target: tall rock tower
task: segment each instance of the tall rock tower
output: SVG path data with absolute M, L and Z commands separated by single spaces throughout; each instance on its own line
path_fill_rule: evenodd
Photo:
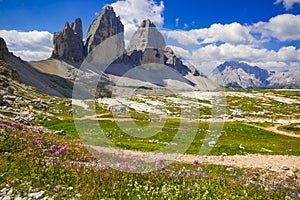
M 75 62 L 80 62 L 84 60 L 84 52 L 82 28 L 82 24 L 81 19 L 77 18 L 74 22 L 70 24 L 66 21 L 64 28 L 61 32 L 55 32 L 53 38 L 53 43 L 54 47 L 51 58 L 55 58 L 62 59 Z
M 118 45 L 121 52 L 125 51 L 124 50 L 124 27 L 121 21 L 120 22 L 120 17 L 117 17 L 112 7 L 108 6 L 107 5 L 92 23 L 89 28 L 86 35 L 86 38 L 84 46 L 85 46 L 85 54 L 86 56 L 97 46 L 102 42 L 112 36 L 117 35 L 118 35 Z

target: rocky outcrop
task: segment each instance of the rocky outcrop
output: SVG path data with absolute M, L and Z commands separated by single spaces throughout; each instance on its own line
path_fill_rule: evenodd
M 8 50 L 7 46 L 3 38 L 0 37 L 0 59 L 4 60 L 4 57 L 10 54 Z
M 64 28 L 61 32 L 55 32 L 53 36 L 53 43 L 54 47 L 51 58 L 65 59 L 64 60 L 76 62 L 80 62 L 84 60 L 84 50 L 82 34 L 82 23 L 80 19 L 76 19 L 73 23 L 69 24 L 70 23 L 66 22 Z
M 119 51 L 124 52 L 124 27 L 121 21 L 120 22 L 120 17 L 117 17 L 112 7 L 108 6 L 107 5 L 92 23 L 89 28 L 86 35 L 85 46 L 85 55 L 87 55 L 97 46 L 102 42 L 110 37 L 118 34 L 118 39 L 117 44 L 118 42 Z
M 170 47 L 166 47 L 165 41 L 161 33 L 157 29 L 155 25 L 149 20 L 144 20 L 141 24 L 139 28 L 134 34 L 130 41 L 129 45 L 127 49 L 128 55 L 133 64 L 136 66 L 149 63 L 153 63 L 162 64 L 167 66 L 175 70 L 183 75 L 187 75 L 188 73 L 192 73 L 196 76 L 199 76 L 200 74 L 197 69 L 192 67 L 190 68 L 183 64 L 182 60 L 178 55 L 177 57 Z
M 148 19 L 142 22 L 139 28 L 134 34 L 129 43 L 127 50 L 129 52 L 136 50 L 139 51 L 139 50 L 144 51 L 148 48 L 157 49 L 163 48 L 166 44 L 164 39 L 162 35 L 157 29 L 155 25 Z

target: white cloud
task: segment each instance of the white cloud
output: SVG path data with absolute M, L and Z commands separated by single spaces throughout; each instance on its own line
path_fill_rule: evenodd
M 292 9 L 295 3 L 296 4 L 300 4 L 300 0 L 275 0 L 277 1 L 273 4 L 278 4 L 283 3 L 284 6 L 286 10 Z
M 21 32 L 14 30 L 0 30 L 0 37 L 4 38 L 7 44 L 9 50 L 15 54 L 16 56 L 20 56 L 23 60 L 39 60 L 48 58 L 51 56 L 52 48 L 53 48 L 52 43 L 52 34 L 46 31 L 39 31 Z
M 187 31 L 182 30 L 168 31 L 163 31 L 164 35 L 168 38 L 173 38 L 178 42 L 183 45 L 202 44 L 207 44 L 219 42 L 223 42 L 233 44 L 254 44 L 259 42 L 251 35 L 251 26 L 242 26 L 241 24 L 234 22 L 236 23 L 221 25 L 223 24 L 214 24 L 207 28 L 199 29 L 195 29 Z
M 295 68 L 300 69 L 300 49 L 296 49 L 296 47 L 292 46 L 283 47 L 277 51 L 264 49 L 265 48 L 258 48 L 247 45 L 234 45 L 226 43 L 219 46 L 215 44 L 211 44 L 193 51 L 189 53 L 185 53 L 179 48 L 174 48 L 174 50 L 177 54 L 181 54 L 188 61 L 196 66 L 202 71 L 206 74 L 210 73 L 216 66 L 228 60 L 233 60 L 246 62 L 252 65 L 256 65 L 263 68 L 268 69 L 284 68 L 288 69 L 291 68 Z
M 261 33 L 263 38 L 268 38 L 272 37 L 277 39 L 281 41 L 287 41 L 300 40 L 300 15 L 284 14 L 273 17 L 268 21 L 270 22 L 259 22 L 253 25 L 252 31 L 257 33 Z
M 117 15 L 121 16 L 121 20 L 124 25 L 125 33 L 125 41 L 127 44 L 133 34 L 138 28 L 141 22 L 146 19 L 150 19 L 156 26 L 161 27 L 164 23 L 163 10 L 164 12 L 164 5 L 163 1 L 157 4 L 154 0 L 120 0 L 110 5 L 114 8 L 114 9 Z

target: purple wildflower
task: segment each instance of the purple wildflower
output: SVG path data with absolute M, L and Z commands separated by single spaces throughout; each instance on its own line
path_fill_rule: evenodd
M 194 160 L 193 164 L 196 165 L 200 164 L 199 163 L 199 161 L 198 160 Z
M 64 152 L 67 148 L 67 146 L 63 147 L 60 147 L 60 153 Z
M 99 154 L 102 155 L 104 153 L 103 150 L 99 150 Z
M 133 165 L 135 165 L 137 163 L 136 160 L 134 160 L 130 163 Z
M 49 152 L 49 150 L 47 149 L 43 149 L 42 152 L 45 153 Z
M 56 150 L 55 155 L 59 155 L 61 153 L 57 151 Z
M 43 142 L 43 138 L 36 138 L 35 141 L 37 143 L 42 143 Z
M 161 158 L 155 163 L 155 167 L 157 168 L 161 165 L 160 164 L 164 162 L 165 161 Z
M 53 142 L 56 143 L 58 141 L 54 139 Z
M 165 167 L 164 168 L 163 166 L 162 171 L 166 172 L 170 171 Z
M 42 129 L 39 127 L 37 127 L 36 130 L 39 134 L 40 133 L 42 132 Z
M 15 127 L 16 125 L 15 121 L 14 123 L 13 121 L 11 124 L 12 127 Z
M 56 145 L 51 145 L 50 148 L 51 151 L 54 151 L 56 149 Z
M 80 159 L 83 160 L 84 158 L 84 156 L 80 156 Z
M 27 129 L 25 128 L 23 128 L 22 131 L 23 134 L 27 133 Z

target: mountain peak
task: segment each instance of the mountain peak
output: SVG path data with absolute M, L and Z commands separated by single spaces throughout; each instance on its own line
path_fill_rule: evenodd
M 143 20 L 141 23 L 140 27 L 143 28 L 156 28 L 155 24 L 154 23 L 149 20 L 151 19 L 145 19 L 147 20 Z
M 86 35 L 85 46 L 85 55 L 87 55 L 97 46 L 102 42 L 112 36 L 119 34 L 121 34 L 120 37 L 119 45 L 121 50 L 125 49 L 124 40 L 124 26 L 121 21 L 119 15 L 118 17 L 111 6 L 106 6 L 96 18 L 92 23 L 89 28 Z
M 80 19 L 76 19 L 73 23 L 69 24 L 68 22 L 65 23 L 64 28 L 63 30 L 59 32 L 55 32 L 53 36 L 53 45 L 54 47 L 51 58 L 56 58 L 63 59 L 71 61 L 79 62 L 83 61 L 84 57 L 82 35 L 82 24 Z
M 131 52 L 135 50 L 140 51 L 145 51 L 147 48 L 160 49 L 166 46 L 165 40 L 164 39 L 162 35 L 157 29 L 155 25 L 148 19 L 143 21 L 138 29 L 134 34 L 129 43 L 127 50 L 129 52 Z

